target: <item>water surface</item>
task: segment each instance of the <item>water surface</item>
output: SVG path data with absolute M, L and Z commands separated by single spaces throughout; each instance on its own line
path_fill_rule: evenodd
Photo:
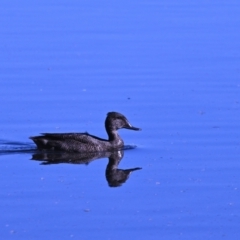
M 122 1 L 118 3 L 107 1 L 62 1 L 49 1 L 34 2 L 24 1 L 3 1 L 0 9 L 1 33 L 0 98 L 0 169 L 0 206 L 1 210 L 0 225 L 0 234 L 3 239 L 42 239 L 46 238 L 65 239 L 120 239 L 124 238 L 149 239 L 239 239 L 240 214 L 239 201 L 240 163 L 240 116 L 239 112 L 240 92 L 240 41 L 239 37 L 240 21 L 240 4 L 236 1 L 202 1 L 197 3 L 190 1 Z M 104 121 L 108 111 L 122 112 L 134 126 L 142 128 L 141 132 L 121 130 L 120 134 L 127 145 L 137 145 L 136 149 L 126 151 L 118 166 L 119 169 L 143 168 L 133 172 L 122 186 L 110 188 L 105 175 L 108 157 L 95 160 L 87 164 L 62 162 L 57 164 L 48 164 L 44 161 L 31 160 L 36 151 L 28 137 L 44 132 L 88 132 L 103 138 L 107 137 L 104 128 Z

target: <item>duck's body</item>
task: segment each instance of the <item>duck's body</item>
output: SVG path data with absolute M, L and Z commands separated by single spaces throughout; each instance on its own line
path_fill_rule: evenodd
M 50 133 L 46 133 L 41 136 L 31 137 L 31 138 L 36 144 L 39 150 L 47 149 L 52 150 L 60 150 L 70 152 L 97 152 L 110 151 L 115 149 L 119 149 L 123 147 L 123 140 L 119 137 L 116 142 L 116 140 L 110 141 L 98 138 L 98 137 L 91 135 L 87 133 L 54 133 L 52 134 Z
M 132 126 L 131 126 L 126 117 L 119 113 L 115 112 L 109 112 L 105 121 L 105 127 L 108 134 L 109 139 L 107 140 L 96 137 L 87 133 L 44 133 L 42 136 L 30 137 L 35 143 L 39 150 L 58 150 L 70 152 L 98 152 L 111 151 L 123 148 L 124 144 L 123 140 L 119 137 L 117 130 L 121 128 L 125 128 L 135 130 L 141 130 Z

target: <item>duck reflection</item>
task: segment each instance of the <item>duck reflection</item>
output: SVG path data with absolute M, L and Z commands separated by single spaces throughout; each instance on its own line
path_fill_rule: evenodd
M 142 169 L 138 167 L 129 169 L 118 169 L 118 166 L 120 162 L 123 157 L 123 151 L 114 151 L 109 157 L 109 161 L 107 166 L 106 169 L 105 175 L 107 180 L 110 187 L 116 187 L 120 186 L 124 183 L 125 183 L 131 173 L 131 172 Z
M 129 175 L 134 171 L 142 169 L 138 167 L 127 169 L 119 169 L 118 166 L 122 159 L 124 155 L 124 150 L 117 150 L 119 151 L 107 152 L 84 153 L 54 152 L 56 151 L 48 152 L 38 152 L 32 155 L 32 160 L 41 160 L 43 165 L 56 164 L 62 163 L 79 164 L 88 164 L 93 161 L 102 158 L 108 158 L 109 160 L 106 169 L 105 174 L 107 182 L 110 187 L 118 187 L 125 183 L 129 177 Z

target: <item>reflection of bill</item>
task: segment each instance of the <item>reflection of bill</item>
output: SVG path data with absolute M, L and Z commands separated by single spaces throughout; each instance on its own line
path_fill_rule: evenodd
M 42 165 L 58 164 L 62 163 L 79 164 L 88 164 L 93 161 L 98 159 L 105 158 L 109 158 L 109 161 L 107 165 L 105 175 L 106 173 L 106 178 L 110 187 L 114 187 L 121 186 L 129 177 L 130 173 L 136 170 L 140 170 L 141 168 L 122 169 L 118 169 L 118 166 L 124 155 L 124 150 L 119 150 L 117 151 L 109 152 L 75 153 L 62 152 L 54 151 L 44 152 L 40 151 L 32 155 L 32 160 L 38 160 L 42 161 Z M 130 149 L 130 145 L 126 148 Z

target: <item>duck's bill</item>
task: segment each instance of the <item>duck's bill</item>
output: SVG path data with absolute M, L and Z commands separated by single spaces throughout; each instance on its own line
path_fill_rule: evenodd
M 128 124 L 130 125 L 124 127 L 127 129 L 134 130 L 138 131 L 142 129 L 141 128 L 137 128 L 132 126 L 133 125 Z

